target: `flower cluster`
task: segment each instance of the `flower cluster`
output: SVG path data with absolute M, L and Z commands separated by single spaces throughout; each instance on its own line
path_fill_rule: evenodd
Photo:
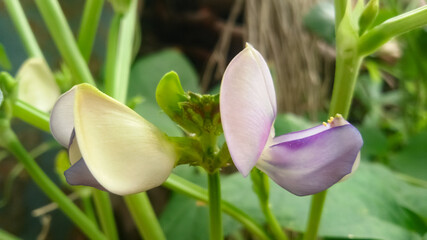
M 192 114 L 206 108 L 209 114 L 203 114 L 199 116 L 215 116 L 215 97 L 202 98 L 192 93 L 185 95 L 175 73 L 167 75 L 158 87 L 158 101 L 163 110 L 184 129 L 198 131 L 183 138 L 193 138 L 198 135 L 202 136 L 206 130 L 213 136 L 218 135 L 217 130 L 222 127 L 232 160 L 239 171 L 246 177 L 255 165 L 282 187 L 297 195 L 308 195 L 323 191 L 352 173 L 358 165 L 359 153 L 363 142 L 358 130 L 338 115 L 322 125 L 306 130 L 275 137 L 273 125 L 277 112 L 275 92 L 273 82 L 267 65 L 261 54 L 248 44 L 245 49 L 235 57 L 226 69 L 221 86 L 219 103 L 221 120 L 210 121 L 198 120 Z M 87 84 L 82 84 L 74 87 L 59 98 L 51 113 L 51 130 L 53 135 L 69 152 L 69 158 L 72 166 L 64 173 L 69 184 L 91 186 L 117 194 L 124 195 L 144 191 L 157 186 L 165 181 L 181 156 L 191 156 L 180 153 L 183 149 L 176 146 L 171 139 L 149 122 L 127 107 Z M 215 149 L 209 149 L 210 159 L 217 159 Z M 199 99 L 208 99 L 209 107 L 198 106 L 205 102 Z M 191 127 L 192 122 L 200 123 L 199 126 Z M 187 147 L 184 151 L 193 151 Z

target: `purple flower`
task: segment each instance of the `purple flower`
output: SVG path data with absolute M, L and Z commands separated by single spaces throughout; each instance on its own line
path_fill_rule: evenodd
M 231 62 L 224 73 L 220 93 L 220 103 L 221 119 L 225 137 L 231 156 L 236 167 L 246 177 L 254 166 L 264 172 L 278 184 L 285 189 L 298 196 L 314 194 L 324 190 L 346 177 L 356 169 L 360 158 L 359 153 L 363 143 L 362 137 L 356 128 L 350 124 L 338 114 L 326 123 L 303 131 L 295 132 L 275 137 L 273 124 L 277 114 L 276 97 L 272 78 L 267 65 L 261 54 L 248 43 L 246 48 L 237 55 Z

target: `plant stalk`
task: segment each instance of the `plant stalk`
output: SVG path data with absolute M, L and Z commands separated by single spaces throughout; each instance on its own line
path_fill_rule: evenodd
M 213 173 L 208 173 L 208 186 L 209 208 L 209 214 L 210 220 L 209 224 L 210 228 L 210 240 L 219 240 L 223 239 L 222 217 L 221 204 L 221 195 L 220 178 L 220 174 L 218 170 Z

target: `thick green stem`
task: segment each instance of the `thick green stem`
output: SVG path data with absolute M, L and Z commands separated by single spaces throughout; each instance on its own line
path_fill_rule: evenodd
M 360 40 L 358 46 L 358 52 L 360 56 L 365 56 L 372 53 L 392 38 L 417 28 L 427 25 L 427 6 L 421 7 L 401 15 L 391 18 L 370 30 L 360 37 Z
M 310 210 L 309 221 L 307 227 L 307 229 L 304 235 L 304 240 L 316 240 L 320 224 L 321 217 L 325 200 L 326 198 L 327 190 L 324 191 L 316 194 L 312 197 Z
M 221 194 L 220 179 L 220 175 L 219 171 L 212 173 L 208 173 L 208 191 L 209 201 L 210 233 L 210 240 L 219 240 L 223 239 L 222 217 L 221 204 Z
M 110 31 L 108 51 L 115 58 L 109 57 L 108 65 L 114 65 L 115 71 L 110 72 L 111 76 L 107 75 L 106 84 L 106 92 L 121 102 L 125 102 L 128 88 L 128 80 L 130 72 L 130 67 L 132 59 L 132 51 L 135 32 L 138 0 L 133 0 L 126 14 L 121 18 L 120 25 L 117 37 L 111 35 L 117 31 L 115 21 L 112 22 L 112 28 Z M 116 46 L 110 44 L 117 42 Z M 116 52 L 114 54 L 114 47 L 116 47 Z
M 44 58 L 44 57 L 37 43 L 37 41 L 25 16 L 25 14 L 19 1 L 17 0 L 4 0 L 5 5 L 9 13 L 21 39 L 29 56 L 32 57 Z
M 4 147 L 10 151 L 24 166 L 27 171 L 35 182 L 48 197 L 53 201 L 58 204 L 59 208 L 91 239 L 106 239 L 104 235 L 99 231 L 94 223 L 78 208 L 74 204 L 47 176 L 21 144 L 16 136 L 10 128 L 5 128 L 4 125 L 0 132 L 2 141 L 5 145 Z
M 124 197 L 126 203 L 130 212 L 141 235 L 145 239 L 151 239 L 162 240 L 166 239 L 162 230 L 160 227 L 156 218 L 156 215 L 152 207 L 148 197 L 145 193 L 140 193 L 138 194 L 128 195 Z
M 24 102 L 20 100 L 16 100 L 13 105 L 13 115 L 30 124 L 46 132 L 50 132 L 49 119 L 49 118 L 48 114 L 35 108 L 31 105 Z
M 95 189 L 93 189 L 92 194 L 99 219 L 100 223 L 101 226 L 103 231 L 109 240 L 115 240 L 119 239 L 115 221 L 114 216 L 113 207 L 112 209 L 111 202 L 109 197 L 109 193 Z
M 57 0 L 35 0 L 39 10 L 46 24 L 61 55 L 70 69 L 76 81 L 80 83 L 83 82 L 89 83 L 95 86 L 95 82 L 85 61 L 80 52 L 71 30 L 67 23 L 66 19 Z
M 86 62 L 88 62 L 90 58 L 98 26 L 104 3 L 104 0 L 86 0 L 82 20 L 80 25 L 80 29 L 77 42 L 81 53 Z
M 359 71 L 363 58 L 359 55 L 357 50 L 358 34 L 356 30 L 352 28 L 349 15 L 345 15 L 335 21 L 341 21 L 337 29 L 337 38 L 336 51 L 337 53 L 335 74 L 333 90 L 329 112 L 330 116 L 340 113 L 345 118 L 347 119 L 352 100 L 354 89 Z M 328 191 L 324 191 L 313 195 L 311 203 L 309 219 L 306 232 L 304 236 L 304 240 L 313 240 L 317 239 L 318 230 L 320 226 L 323 207 L 326 197 Z M 336 8 L 341 8 L 342 1 L 335 0 Z
M 122 16 L 120 13 L 116 13 L 111 21 L 109 30 L 107 50 L 106 60 L 105 75 L 104 85 L 105 89 L 105 93 L 111 96 L 114 94 L 115 90 L 114 91 L 115 82 L 120 80 L 115 78 L 117 69 L 116 70 L 117 52 L 118 38 Z
M 339 24 L 341 21 L 345 13 L 347 6 L 348 1 L 346 0 L 334 0 L 335 12 L 335 32 L 338 32 L 338 28 Z
M 127 13 L 123 15 L 116 13 L 111 23 L 110 28 L 108 43 L 105 86 L 105 93 L 123 103 L 126 101 L 127 93 L 127 89 L 131 64 L 132 43 L 135 32 L 135 25 L 138 1 L 133 0 Z M 140 233 L 146 239 L 166 239 L 146 193 L 142 193 L 125 196 L 124 198 Z

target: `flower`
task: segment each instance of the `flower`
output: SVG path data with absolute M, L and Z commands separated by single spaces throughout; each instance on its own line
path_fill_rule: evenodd
M 145 191 L 163 183 L 170 174 L 175 164 L 176 158 L 176 151 L 166 135 L 149 122 L 129 108 L 101 92 L 91 85 L 81 84 L 74 87 L 59 98 L 52 111 L 50 121 L 50 126 L 52 134 L 59 143 L 68 149 L 70 162 L 72 166 L 64 173 L 68 182 L 72 185 L 82 185 L 91 186 L 117 194 L 124 195 Z
M 261 54 L 248 43 L 246 48 L 237 55 L 228 66 L 224 74 L 220 91 L 220 104 L 221 120 L 226 141 L 233 161 L 238 170 L 246 177 L 254 166 L 264 172 L 278 184 L 285 189 L 298 196 L 314 194 L 330 187 L 351 173 L 358 165 L 359 154 L 363 141 L 358 130 L 342 118 L 339 114 L 322 125 L 302 131 L 286 134 L 275 138 L 273 124 L 277 114 L 275 91 L 272 78 L 267 65 Z
M 26 60 L 19 69 L 16 78 L 18 82 L 19 86 L 18 91 L 18 99 L 28 103 L 42 111 L 49 112 L 52 108 L 56 100 L 60 95 L 60 90 L 56 82 L 53 74 L 44 59 L 40 58 L 31 58 Z

